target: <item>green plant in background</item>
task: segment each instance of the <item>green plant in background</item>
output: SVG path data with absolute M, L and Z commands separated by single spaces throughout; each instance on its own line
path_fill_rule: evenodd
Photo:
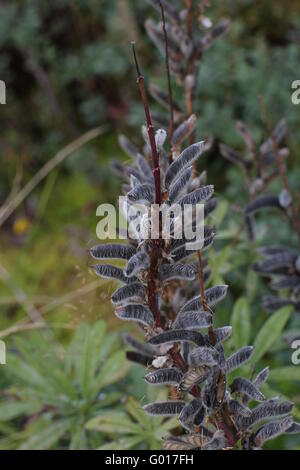
M 86 429 L 96 431 L 107 434 L 111 437 L 111 441 L 99 447 L 99 450 L 114 450 L 141 449 L 149 449 L 153 450 L 162 449 L 161 440 L 165 434 L 178 426 L 177 418 L 166 419 L 162 417 L 150 417 L 146 415 L 139 401 L 132 397 L 126 400 L 124 411 L 107 411 L 92 419 L 86 425 Z M 161 390 L 156 398 L 161 399 L 166 399 L 166 391 Z
M 118 406 L 124 394 L 121 380 L 129 369 L 125 362 L 125 357 L 115 333 L 108 334 L 105 322 L 101 321 L 91 326 L 83 323 L 79 326 L 66 350 L 53 340 L 45 340 L 44 336 L 38 333 L 32 334 L 28 339 L 17 337 L 14 342 L 15 346 L 7 355 L 7 366 L 4 370 L 5 381 L 1 391 L 0 414 L 0 448 L 39 449 L 68 448 L 73 449 L 84 449 L 100 446 L 105 439 L 103 435 L 89 431 L 84 427 L 87 421 L 107 410 Z

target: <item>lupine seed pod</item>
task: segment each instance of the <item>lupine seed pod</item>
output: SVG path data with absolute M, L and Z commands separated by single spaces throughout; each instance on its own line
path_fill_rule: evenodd
M 251 410 L 247 407 L 241 402 L 237 400 L 230 400 L 229 404 L 228 405 L 230 412 L 234 414 L 237 417 L 242 417 L 240 416 L 247 418 L 251 415 Z
M 123 333 L 123 338 L 126 343 L 136 351 L 145 355 L 147 355 L 152 358 L 155 353 L 155 350 L 151 346 L 146 343 L 142 343 L 136 339 L 136 338 L 126 333 L 124 335 Z
M 162 265 L 159 270 L 159 278 L 163 281 L 168 281 L 174 279 L 195 279 L 197 272 L 197 271 L 194 266 L 189 265 L 185 264 L 175 264 L 173 265 Z
M 145 269 L 149 266 L 149 259 L 148 255 L 144 252 L 140 251 L 132 256 L 128 261 L 125 270 L 124 269 L 125 276 L 130 277 L 134 276 L 134 275 L 140 271 L 140 270 Z
M 198 159 L 198 157 L 202 154 L 204 147 L 204 141 L 201 141 L 186 148 L 179 156 L 169 167 L 166 173 L 165 178 L 165 187 L 168 189 L 173 181 L 179 176 L 181 171 L 192 165 L 194 161 Z
M 254 441 L 256 445 L 256 446 L 260 447 L 268 440 L 274 438 L 288 430 L 292 425 L 293 424 L 293 420 L 291 417 L 287 417 L 282 420 L 277 422 L 272 422 L 265 425 L 257 431 L 254 437 Z
M 248 397 L 260 402 L 265 400 L 264 396 L 257 388 L 253 383 L 246 379 L 241 377 L 236 377 L 233 381 L 230 387 L 232 393 L 240 393 L 244 394 Z
M 169 192 L 169 200 L 172 205 L 180 195 L 181 193 L 189 183 L 192 177 L 193 173 L 193 169 L 192 168 L 188 168 L 170 185 Z
M 119 244 L 103 244 L 94 246 L 90 250 L 91 256 L 95 259 L 122 259 L 127 260 L 131 258 L 135 254 L 136 250 L 134 247 L 126 245 Z
M 97 264 L 92 266 L 94 270 L 97 275 L 103 278 L 111 279 L 115 279 L 124 283 L 128 284 L 137 281 L 137 278 L 133 276 L 133 277 L 129 278 L 125 276 L 123 270 L 117 267 L 112 265 L 107 265 Z
M 280 144 L 281 141 L 284 137 L 287 131 L 287 128 L 285 119 L 282 119 L 278 124 L 273 131 L 273 136 L 275 140 L 277 145 Z M 262 144 L 259 150 L 260 154 L 264 155 L 272 151 L 273 149 L 273 145 L 272 140 L 270 137 L 267 141 Z
M 121 287 L 114 292 L 111 298 L 112 303 L 115 305 L 120 305 L 125 303 L 125 302 L 129 303 L 128 300 L 135 301 L 141 301 L 145 299 L 146 294 L 144 286 L 141 283 L 137 282 L 136 283 L 132 283 Z
M 212 314 L 205 312 L 187 311 L 177 315 L 177 317 L 172 326 L 172 328 L 177 329 L 193 329 L 206 328 L 212 325 Z
M 201 399 L 197 398 L 195 398 L 185 405 L 185 406 L 182 410 L 178 418 L 183 427 L 189 430 L 193 429 L 192 425 L 194 417 L 199 411 L 202 407 L 202 403 Z
M 134 188 L 130 191 L 128 192 L 127 196 L 130 202 L 152 203 L 154 202 L 154 195 L 153 186 L 149 184 L 145 183 L 140 185 L 139 185 Z
M 215 286 L 206 290 L 204 294 L 205 294 L 205 298 L 207 303 L 210 307 L 215 305 L 218 302 L 224 299 L 226 295 L 228 287 L 227 285 L 218 285 L 220 286 Z M 181 312 L 196 310 L 200 310 L 203 306 L 202 305 L 201 296 L 197 296 L 192 299 L 184 305 L 180 311 Z
M 152 337 L 148 342 L 152 345 L 158 345 L 184 341 L 195 343 L 197 346 L 204 345 L 203 335 L 199 332 L 195 331 L 180 329 L 176 330 L 174 329 L 172 330 L 166 331 L 158 335 Z
M 244 363 L 250 359 L 253 353 L 254 348 L 249 346 L 250 347 L 245 347 L 234 353 L 230 356 L 226 362 L 226 368 L 227 372 L 231 371 L 238 368 L 239 367 Z
M 183 375 L 178 369 L 174 368 L 163 368 L 165 369 L 160 369 L 156 371 L 148 373 L 145 377 L 145 379 L 149 384 L 154 385 L 163 385 L 161 384 L 170 385 L 175 385 L 179 384 L 182 379 Z
M 141 324 L 145 326 L 152 326 L 154 322 L 153 315 L 149 308 L 143 305 L 135 304 L 130 304 L 123 307 L 118 307 L 115 311 L 116 316 L 122 320 L 133 321 Z
M 148 414 L 154 416 L 158 415 L 163 416 L 172 416 L 180 414 L 185 405 L 185 401 L 177 401 L 173 400 L 175 401 L 168 401 L 151 403 L 144 406 L 143 407 L 144 411 Z
M 176 147 L 181 145 L 184 140 L 188 138 L 190 134 L 194 131 L 196 124 L 196 117 L 193 113 L 189 118 L 182 122 L 175 130 L 172 139 L 172 143 L 173 147 Z
M 271 401 L 267 401 L 259 405 L 251 411 L 250 416 L 242 419 L 242 424 L 245 428 L 249 428 L 249 427 L 254 425 L 267 418 L 278 416 L 282 416 L 290 413 L 294 405 L 290 402 L 285 402 L 279 403 L 272 400 Z
M 261 196 L 257 198 L 246 206 L 245 211 L 247 215 L 256 213 L 256 212 L 262 210 L 260 209 L 273 208 L 277 208 L 282 209 L 282 207 L 281 207 L 277 196 L 268 195 L 266 196 Z
M 193 349 L 193 351 L 189 354 L 188 361 L 189 365 L 193 368 L 196 368 L 203 365 L 212 366 L 216 365 L 218 363 L 218 359 L 219 353 L 218 355 L 217 351 L 212 348 L 208 347 L 200 347 Z
M 256 387 L 258 387 L 266 382 L 268 378 L 269 374 L 269 367 L 266 367 L 258 373 L 253 383 Z

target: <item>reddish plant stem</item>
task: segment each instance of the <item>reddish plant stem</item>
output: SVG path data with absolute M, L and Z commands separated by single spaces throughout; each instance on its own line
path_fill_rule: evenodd
M 151 148 L 153 165 L 153 172 L 155 188 L 155 201 L 159 206 L 161 203 L 161 188 L 160 179 L 159 156 L 156 145 L 154 129 L 152 124 L 148 102 L 144 82 L 144 78 L 140 71 L 135 49 L 135 45 L 133 41 L 132 46 L 137 75 L 137 80 L 143 104 L 146 118 L 149 140 Z M 160 255 L 160 244 L 161 240 L 159 237 L 152 245 L 152 250 L 150 254 L 150 266 L 147 278 L 148 296 L 148 305 L 153 314 L 155 320 L 156 326 L 162 328 L 164 323 L 157 304 L 157 288 L 158 266 Z
M 173 102 L 172 91 L 170 71 L 169 64 L 169 48 L 168 37 L 166 29 L 165 15 L 163 6 L 160 0 L 159 0 L 161 11 L 163 25 L 163 29 L 165 44 L 165 62 L 167 75 L 168 85 L 168 92 L 169 106 L 170 116 L 169 131 L 170 153 L 171 151 L 172 143 L 172 139 L 174 127 L 174 113 Z
M 259 99 L 260 104 L 267 126 L 270 136 L 274 153 L 275 153 L 277 163 L 279 172 L 284 188 L 292 195 L 289 183 L 286 172 L 286 168 L 280 155 L 279 148 L 275 139 L 270 119 L 265 106 L 262 96 L 259 95 L 258 99 Z M 297 211 L 295 207 L 293 200 L 291 206 L 291 215 L 292 223 L 297 234 L 300 245 L 300 228 L 298 216 Z

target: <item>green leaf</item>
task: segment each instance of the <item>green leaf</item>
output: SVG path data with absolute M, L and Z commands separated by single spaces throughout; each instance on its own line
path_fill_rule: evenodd
M 300 367 L 298 366 L 286 366 L 288 367 L 283 367 L 272 369 L 271 369 L 269 377 L 269 380 L 273 382 L 283 383 L 287 381 L 300 381 Z
M 131 449 L 144 440 L 142 436 L 135 436 L 133 437 L 125 437 L 118 440 L 107 443 L 101 446 L 98 450 L 126 450 Z
M 254 343 L 254 352 L 252 358 L 252 363 L 254 364 L 269 350 L 281 333 L 290 317 L 293 310 L 292 306 L 287 306 L 280 309 L 270 316 L 270 318 L 265 322 L 260 331 L 259 331 Z
M 239 349 L 249 344 L 250 335 L 251 329 L 249 304 L 247 298 L 239 298 L 234 306 L 232 315 L 231 319 L 232 329 L 233 327 L 232 341 L 235 347 L 235 349 Z
M 4 402 L 0 404 L 0 421 L 3 422 L 8 421 L 22 415 L 27 415 L 32 413 L 36 413 L 40 408 L 40 405 L 37 403 L 29 403 L 13 401 Z
M 109 413 L 105 413 L 99 416 L 88 421 L 85 426 L 87 430 L 93 430 L 103 432 L 110 434 L 141 434 L 141 429 L 139 425 L 133 423 L 125 413 L 116 411 L 110 411 Z
M 40 430 L 38 433 L 31 436 L 21 445 L 20 450 L 44 450 L 51 449 L 67 431 L 71 428 L 74 421 L 73 419 L 65 419 L 58 422 L 51 424 Z
M 122 351 L 117 351 L 105 362 L 98 375 L 95 385 L 97 391 L 111 384 L 116 382 L 124 377 L 128 370 L 129 366 L 128 362 L 126 360 L 125 353 Z
M 130 415 L 146 430 L 150 430 L 152 426 L 151 419 L 145 412 L 142 408 L 140 403 L 134 398 L 130 397 L 127 401 L 125 406 Z

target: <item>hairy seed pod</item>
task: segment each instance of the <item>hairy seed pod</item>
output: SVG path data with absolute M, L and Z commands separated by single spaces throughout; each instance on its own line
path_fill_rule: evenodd
M 244 122 L 238 121 L 236 125 L 236 128 L 244 140 L 249 150 L 249 151 L 253 153 L 253 149 L 254 151 L 256 145 L 253 136 L 248 127 Z
M 129 278 L 125 276 L 123 270 L 115 266 L 111 265 L 106 265 L 99 264 L 95 265 L 92 266 L 94 270 L 97 275 L 103 278 L 111 279 L 115 279 L 127 284 L 138 281 L 137 280 L 137 278 L 133 276 L 134 277 Z
M 194 266 L 193 266 L 186 264 L 176 264 L 170 265 L 164 264 L 166 265 L 162 265 L 159 269 L 159 278 L 163 281 L 168 281 L 174 279 L 191 280 L 195 279 L 197 272 L 197 271 Z
M 151 346 L 146 343 L 142 343 L 136 339 L 136 338 L 131 335 L 124 333 L 123 338 L 127 345 L 131 347 L 136 351 L 142 354 L 147 355 L 151 357 L 155 354 L 155 350 Z
M 166 331 L 158 335 L 152 337 L 148 342 L 152 345 L 156 345 L 165 344 L 184 341 L 195 343 L 197 345 L 204 345 L 204 341 L 203 336 L 201 333 L 194 331 L 181 329 L 177 330 L 173 329 L 173 330 Z
M 290 402 L 285 401 L 285 402 L 280 403 L 272 401 L 267 401 L 259 405 L 251 411 L 250 417 L 245 417 L 242 421 L 242 427 L 248 428 L 254 425 L 267 418 L 278 416 L 282 416 L 288 414 L 292 409 L 294 405 Z
M 173 147 L 176 147 L 181 145 L 184 140 L 188 138 L 190 134 L 194 131 L 196 124 L 197 119 L 195 115 L 193 113 L 192 115 L 177 127 L 173 133 L 172 142 Z
M 183 375 L 177 368 L 163 368 L 147 374 L 145 377 L 146 382 L 147 382 L 152 385 L 175 385 L 179 384 L 182 379 Z
M 253 353 L 254 348 L 249 346 L 250 347 L 245 347 L 234 353 L 230 356 L 226 362 L 226 371 L 229 372 L 236 369 L 242 365 L 244 363 L 250 359 Z
M 263 308 L 271 312 L 275 311 L 283 307 L 290 305 L 294 305 L 294 302 L 290 300 L 286 299 L 270 297 L 264 297 L 263 300 Z
M 173 182 L 170 186 L 169 191 L 169 200 L 171 204 L 173 204 L 181 193 L 186 187 L 189 183 L 192 177 L 193 173 L 193 169 L 191 168 L 186 168 L 188 169 L 184 170 L 182 174 L 175 180 Z
M 241 155 L 231 148 L 223 144 L 220 144 L 220 149 L 221 155 L 232 163 L 233 163 L 242 167 L 243 168 L 248 169 L 250 166 L 250 162 L 246 161 Z
M 193 350 L 189 355 L 188 360 L 189 365 L 193 368 L 196 368 L 202 365 L 213 366 L 217 364 L 218 362 L 218 355 L 217 351 L 212 348 L 206 347 L 199 347 L 194 349 Z
M 134 301 L 141 301 L 145 299 L 146 294 L 144 286 L 141 283 L 137 282 L 136 283 L 132 283 L 121 287 L 115 291 L 111 298 L 111 300 L 114 305 L 119 305 L 129 300 Z
M 126 357 L 128 361 L 147 367 L 151 366 L 152 361 L 152 357 L 140 353 L 136 351 L 127 351 L 126 353 Z
M 300 286 L 300 277 L 296 276 L 283 276 L 278 279 L 273 281 L 270 283 L 270 287 L 275 290 L 288 289 L 292 289 L 296 287 Z
M 178 329 L 193 329 L 206 328 L 212 325 L 212 314 L 205 312 L 201 312 L 191 311 L 193 312 L 186 311 L 188 312 L 183 312 L 177 316 L 171 328 Z
M 204 146 L 204 141 L 201 141 L 190 146 L 185 149 L 178 157 L 168 168 L 165 177 L 165 185 L 166 189 L 169 189 L 170 185 L 179 175 L 181 171 L 192 165 L 195 160 L 202 154 Z
M 149 164 L 143 155 L 139 154 L 138 155 L 136 159 L 136 160 L 138 167 L 140 173 L 143 179 L 146 179 L 152 182 L 153 182 L 153 177 L 152 170 Z
M 217 344 L 222 342 L 229 338 L 231 336 L 232 332 L 232 327 L 230 326 L 224 326 L 226 327 L 222 327 L 214 329 L 214 334 L 216 341 Z M 208 334 L 204 336 L 204 337 L 206 344 L 210 344 L 209 334 L 208 336 Z
M 236 377 L 233 381 L 230 387 L 232 393 L 242 393 L 246 395 L 248 397 L 260 402 L 265 400 L 264 396 L 257 388 L 253 383 L 246 379 L 241 377 Z
M 135 304 L 131 304 L 123 307 L 118 307 L 115 311 L 116 316 L 122 320 L 130 321 L 134 321 L 143 325 L 147 326 L 151 326 L 154 324 L 154 320 L 153 315 L 149 308 L 143 305 Z
M 271 208 L 277 208 L 281 209 L 278 198 L 277 196 L 267 195 L 265 196 L 261 196 L 257 198 L 246 206 L 245 211 L 246 215 L 253 214 L 262 209 Z
M 155 202 L 154 201 L 154 190 L 152 185 L 150 184 L 145 183 L 140 185 L 139 185 L 134 188 L 130 191 L 128 192 L 127 196 L 130 202 L 151 203 Z
M 194 417 L 199 411 L 202 407 L 202 403 L 201 399 L 197 398 L 194 399 L 192 399 L 189 403 L 188 402 L 182 410 L 178 418 L 183 427 L 189 431 L 193 429 L 192 425 Z
M 188 392 L 195 384 L 199 384 L 206 380 L 210 370 L 210 367 L 204 365 L 195 369 L 191 369 L 186 372 L 179 386 L 179 391 L 184 392 Z
M 238 417 L 240 416 L 248 418 L 251 414 L 251 410 L 242 403 L 237 400 L 230 400 L 228 407 L 231 413 Z
M 205 298 L 207 303 L 209 307 L 216 305 L 216 303 L 224 299 L 227 293 L 228 285 L 220 285 L 219 286 L 215 286 L 206 290 L 205 293 Z M 202 306 L 201 295 L 193 298 L 189 301 L 181 308 L 180 312 L 191 311 L 195 310 L 198 311 L 204 306 Z
M 128 261 L 125 269 L 124 272 L 127 277 L 131 277 L 143 269 L 149 268 L 148 267 L 150 262 L 148 256 L 145 252 L 141 251 L 140 251 L 130 258 Z
M 185 405 L 185 401 L 177 401 L 173 400 L 175 401 L 168 401 L 151 403 L 144 406 L 143 407 L 144 411 L 149 415 L 153 415 L 154 416 L 158 415 L 163 416 L 171 416 L 180 414 Z
M 284 253 L 279 253 L 269 257 L 263 261 L 259 263 L 254 266 L 256 271 L 258 272 L 265 273 L 269 273 L 280 268 L 290 267 L 294 264 L 296 259 L 296 255 L 292 253 L 286 252 Z
M 285 119 L 282 119 L 277 125 L 273 131 L 273 136 L 275 140 L 277 145 L 280 144 L 281 141 L 284 137 L 286 133 L 287 129 L 286 123 Z M 259 150 L 261 155 L 264 155 L 271 152 L 273 149 L 273 144 L 271 136 L 267 141 L 262 144 Z
M 282 420 L 277 422 L 272 422 L 265 425 L 259 429 L 256 433 L 254 437 L 254 441 L 256 446 L 260 447 L 268 440 L 274 438 L 288 430 L 288 428 L 292 426 L 294 420 L 290 417 L 287 417 Z
M 202 203 L 208 200 L 212 195 L 214 191 L 214 186 L 212 185 L 207 185 L 209 186 L 204 186 L 193 191 L 180 199 L 177 204 L 184 208 L 184 205 L 193 205 Z
M 269 374 L 269 367 L 266 367 L 258 373 L 253 383 L 256 387 L 258 387 L 266 382 L 268 378 Z
M 133 246 L 119 244 L 102 244 L 94 246 L 90 250 L 91 256 L 95 259 L 122 259 L 127 260 L 131 258 L 135 254 L 136 250 Z
M 298 423 L 294 422 L 285 432 L 291 434 L 296 434 L 300 433 L 300 423 Z

